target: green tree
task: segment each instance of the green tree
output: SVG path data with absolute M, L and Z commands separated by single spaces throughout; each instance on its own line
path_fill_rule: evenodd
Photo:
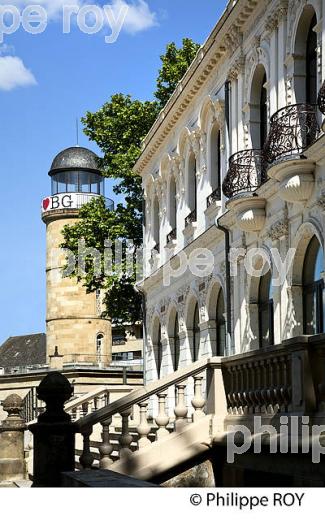
M 159 100 L 161 108 L 166 104 L 176 88 L 178 83 L 185 74 L 201 46 L 199 45 L 188 38 L 183 38 L 182 47 L 177 48 L 174 42 L 167 45 L 166 53 L 161 56 L 162 66 L 159 72 L 157 83 L 157 89 L 154 96 Z
M 126 263 L 130 261 L 124 254 L 122 264 L 116 272 L 104 274 L 104 263 L 105 241 L 110 240 L 113 244 L 113 259 L 115 254 L 114 240 L 132 240 L 135 246 L 134 259 L 142 243 L 142 206 L 143 202 L 141 180 L 133 171 L 133 167 L 141 153 L 141 143 L 153 124 L 163 106 L 168 100 L 196 54 L 199 46 L 189 39 L 184 39 L 182 48 L 178 49 L 174 43 L 167 45 L 166 54 L 161 57 L 162 65 L 157 81 L 157 90 L 153 101 L 134 100 L 130 95 L 116 94 L 95 113 L 88 112 L 82 120 L 85 134 L 98 145 L 104 155 L 100 160 L 100 168 L 104 176 L 115 179 L 114 194 L 123 196 L 125 202 L 118 204 L 113 211 L 106 209 L 104 198 L 94 199 L 80 209 L 80 219 L 76 224 L 64 227 L 62 247 L 69 249 L 78 259 L 78 246 L 82 238 L 87 247 L 96 248 L 102 255 L 102 275 L 95 274 L 95 265 L 90 256 L 86 260 L 86 274 L 80 274 L 77 269 L 73 274 L 91 292 L 101 288 L 105 293 L 106 314 L 116 323 L 128 322 L 133 323 L 141 319 L 141 296 L 134 290 L 135 272 Z M 123 267 L 128 267 L 127 274 L 120 274 Z

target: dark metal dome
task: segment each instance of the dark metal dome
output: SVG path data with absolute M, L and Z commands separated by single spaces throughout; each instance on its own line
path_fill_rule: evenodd
M 81 147 L 76 146 L 74 147 L 70 147 L 60 152 L 54 159 L 49 172 L 49 175 L 53 175 L 55 173 L 59 171 L 66 170 L 83 170 L 94 171 L 100 173 L 98 161 L 99 159 L 97 155 L 89 149 Z

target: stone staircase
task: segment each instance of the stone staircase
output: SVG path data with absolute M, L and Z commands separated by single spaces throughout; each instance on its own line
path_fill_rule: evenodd
M 79 418 L 75 423 L 77 432 L 76 455 L 79 459 L 76 464 L 77 469 L 93 469 L 110 470 L 142 480 L 158 483 L 177 475 L 181 468 L 200 457 L 207 457 L 216 439 L 221 440 L 224 435 L 224 421 L 227 411 L 221 366 L 221 358 L 212 358 L 199 361 L 160 380 L 132 392 L 128 395 Z

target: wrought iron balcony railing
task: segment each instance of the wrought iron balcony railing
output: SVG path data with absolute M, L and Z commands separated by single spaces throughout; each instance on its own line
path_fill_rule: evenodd
M 207 208 L 208 208 L 214 203 L 212 202 L 220 201 L 221 199 L 221 188 L 219 185 L 207 198 Z
M 226 197 L 231 198 L 240 193 L 254 192 L 266 179 L 266 172 L 263 151 L 254 149 L 240 151 L 232 155 L 229 160 L 229 168 L 223 183 L 222 189 Z
M 318 99 L 317 101 L 320 112 L 325 115 L 325 81 L 324 81 L 318 95 Z
M 196 222 L 197 218 L 197 213 L 195 208 L 185 219 L 185 227 L 186 227 L 192 223 Z
M 306 149 L 315 142 L 320 131 L 317 116 L 317 106 L 305 103 L 285 107 L 276 112 L 271 118 L 270 125 L 270 131 L 264 149 L 265 160 L 270 164 L 278 160 L 283 160 L 297 156 L 301 157 Z
M 167 236 L 167 244 L 171 243 L 172 241 L 177 239 L 177 231 L 175 227 Z

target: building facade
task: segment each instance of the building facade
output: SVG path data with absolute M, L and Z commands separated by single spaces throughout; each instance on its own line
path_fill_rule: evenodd
M 325 43 L 325 0 L 237 0 L 228 6 L 146 138 L 135 171 L 142 176 L 146 207 L 144 233 L 144 280 L 139 284 L 147 300 L 145 363 L 147 384 L 203 357 L 227 356 L 261 350 L 302 335 L 315 335 L 325 332 L 323 299 L 324 281 L 325 136 L 322 129 L 323 109 L 322 85 L 325 78 L 323 51 Z

